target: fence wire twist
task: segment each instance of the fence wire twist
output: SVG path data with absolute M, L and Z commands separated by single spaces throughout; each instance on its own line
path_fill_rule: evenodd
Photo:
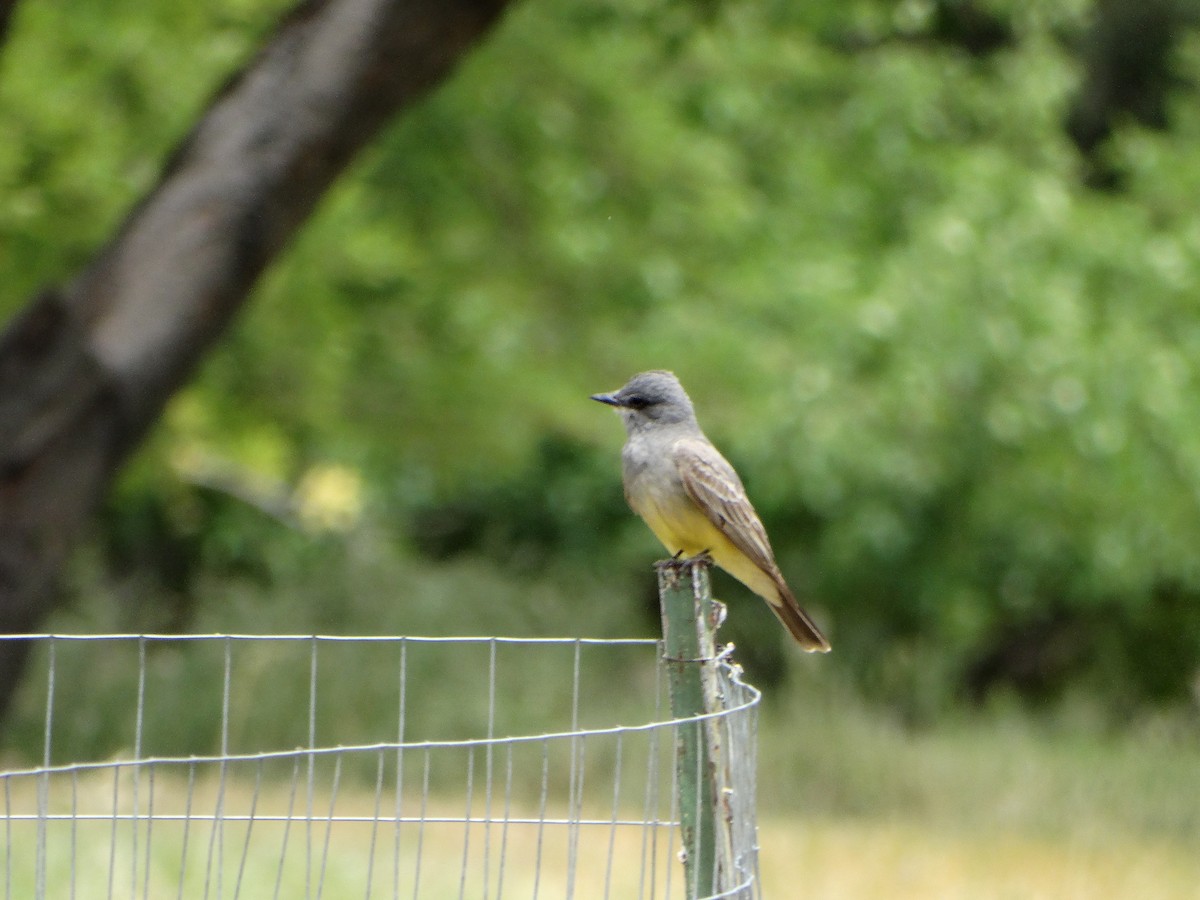
M 679 846 L 674 749 L 680 729 L 721 728 L 730 780 L 720 813 L 731 825 L 739 884 L 721 897 L 758 898 L 755 812 L 756 731 L 759 693 L 741 680 L 736 665 L 721 663 L 722 709 L 705 717 L 671 719 L 655 640 L 111 634 L 6 636 L 3 640 L 33 642 L 31 668 L 4 726 L 0 779 L 0 889 L 4 898 L 346 898 L 670 898 L 686 896 Z

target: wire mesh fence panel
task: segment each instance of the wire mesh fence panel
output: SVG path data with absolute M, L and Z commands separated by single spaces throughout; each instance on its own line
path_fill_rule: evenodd
M 7 898 L 614 898 L 684 898 L 674 746 L 683 728 L 718 730 L 730 787 L 718 812 L 731 826 L 739 885 L 721 896 L 757 897 L 754 783 L 758 694 L 722 663 L 723 709 L 700 719 L 671 720 L 654 641 L 626 640 L 209 635 L 34 635 L 5 638 L 32 642 L 31 667 L 4 725 L 0 780 L 0 896 Z

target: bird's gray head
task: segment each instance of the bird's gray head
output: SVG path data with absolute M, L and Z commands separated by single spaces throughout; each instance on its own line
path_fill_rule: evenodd
M 591 399 L 613 406 L 620 413 L 629 434 L 652 425 L 696 424 L 695 414 L 690 400 L 676 376 L 669 371 L 653 370 L 635 375 L 620 389 L 612 393 L 592 395 Z

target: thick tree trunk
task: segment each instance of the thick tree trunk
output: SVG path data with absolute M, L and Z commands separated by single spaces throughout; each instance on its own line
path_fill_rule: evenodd
M 0 43 L 2 43 L 7 34 L 9 24 L 15 5 L 16 0 L 0 0 Z
M 393 114 L 440 82 L 499 17 L 508 0 L 309 0 L 286 16 L 258 56 L 220 92 L 171 160 L 157 186 L 133 210 L 113 239 L 71 283 L 38 296 L 0 335 L 0 634 L 36 631 L 52 607 L 56 577 L 74 541 L 122 463 L 241 306 L 260 273 L 288 242 L 332 181 Z M 0 641 L 0 715 L 6 707 L 24 658 L 24 643 Z

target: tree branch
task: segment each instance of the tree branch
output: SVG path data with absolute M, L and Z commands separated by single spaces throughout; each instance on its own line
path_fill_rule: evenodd
M 16 0 L 0 0 L 0 45 L 2 45 L 5 38 L 6 38 L 12 14 L 16 4 Z

